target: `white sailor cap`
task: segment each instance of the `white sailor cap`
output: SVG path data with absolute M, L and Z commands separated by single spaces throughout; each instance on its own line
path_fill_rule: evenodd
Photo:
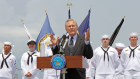
M 130 37 L 135 36 L 139 37 L 138 36 L 138 33 L 134 32 L 132 32 L 131 34 L 130 32 Z
M 13 49 L 14 46 L 11 42 L 7 41 L 3 43 L 5 44 L 3 45 L 10 45 Z
M 29 41 L 28 39 L 27 45 L 32 44 L 36 44 L 36 41 L 34 39 L 30 39 Z
M 8 45 L 12 46 L 12 43 L 8 41 L 7 41 L 3 43 L 5 44 L 3 45 Z
M 103 38 L 101 39 L 106 38 L 110 39 L 109 35 L 105 34 L 101 37 Z
M 126 46 L 122 43 L 117 43 L 116 42 L 115 47 L 119 49 L 124 49 L 125 47 Z

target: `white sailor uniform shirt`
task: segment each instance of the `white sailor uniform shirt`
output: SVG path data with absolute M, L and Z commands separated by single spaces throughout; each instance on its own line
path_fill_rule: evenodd
M 15 56 L 10 53 L 7 55 L 6 56 L 3 52 L 3 54 L 0 54 L 0 79 L 10 79 L 14 78 L 15 73 L 16 69 L 16 60 Z M 3 64 L 2 66 L 3 56 L 5 60 L 6 57 L 6 61 L 3 62 Z M 7 65 L 6 66 L 6 64 L 7 64 Z
M 36 51 L 33 52 L 30 52 L 30 51 L 25 52 L 24 54 L 22 55 L 22 58 L 21 58 L 21 68 L 23 73 L 23 76 L 22 79 L 39 79 L 39 69 L 37 69 L 37 57 L 39 57 L 40 56 L 40 53 Z M 25 75 L 29 72 L 30 72 L 32 75 L 31 77 L 26 77 Z M 33 54 L 31 59 L 31 57 L 29 57 L 29 54 L 31 55 L 31 54 Z M 28 62 L 28 57 L 29 57 L 29 62 Z M 34 54 L 33 54 L 34 53 Z
M 115 49 L 111 47 L 109 47 L 109 49 L 108 48 L 106 49 L 104 48 L 102 49 L 103 48 L 99 47 L 95 49 L 93 57 L 90 62 L 90 66 L 89 64 L 90 68 L 90 70 L 91 71 L 87 72 L 93 74 L 90 76 L 95 76 L 95 74 L 106 74 L 110 75 L 108 74 L 114 75 L 115 73 L 116 68 L 118 67 L 120 63 L 119 63 L 118 59 L 119 60 L 118 54 L 116 50 L 117 49 Z M 109 52 L 108 53 L 108 57 L 106 52 L 106 54 L 105 55 L 103 50 L 104 49 L 105 51 Z M 107 49 L 109 50 L 108 51 L 107 50 Z M 105 56 L 105 59 L 104 57 Z
M 131 46 L 127 47 L 125 49 L 123 49 L 122 53 L 121 53 L 121 63 L 122 63 L 122 67 L 123 67 L 123 73 L 124 71 L 135 70 L 135 71 L 140 71 L 140 46 L 137 46 L 137 47 L 131 47 Z M 136 49 L 131 53 L 131 49 Z M 130 49 L 130 48 L 132 48 Z

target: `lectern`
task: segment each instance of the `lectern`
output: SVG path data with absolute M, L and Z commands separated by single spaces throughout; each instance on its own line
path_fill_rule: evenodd
M 88 64 L 86 59 L 82 56 L 65 56 L 66 64 L 67 65 L 63 68 L 65 69 L 62 69 L 62 73 L 65 74 L 65 72 L 66 68 L 88 68 Z M 51 58 L 53 57 L 37 57 L 37 68 L 39 69 L 52 68 L 51 63 Z M 63 79 L 65 79 L 65 77 L 63 74 Z

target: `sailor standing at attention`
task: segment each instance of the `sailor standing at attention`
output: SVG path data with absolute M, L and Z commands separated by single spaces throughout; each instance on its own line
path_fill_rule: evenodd
M 103 35 L 101 40 L 102 42 L 102 46 L 99 46 L 99 47 L 95 49 L 93 57 L 90 62 L 90 69 L 88 70 L 91 70 L 87 73 L 91 73 L 91 77 L 94 77 L 95 75 L 95 79 L 114 79 L 115 75 L 115 71 L 119 64 L 119 63 L 118 59 L 119 60 L 118 54 L 116 50 L 117 49 L 113 49 L 115 48 L 109 46 L 109 43 L 110 39 L 108 35 Z
M 131 45 L 123 49 L 121 56 L 121 61 L 123 69 L 124 77 L 126 79 L 140 79 L 140 47 L 137 43 L 138 39 L 138 34 L 136 33 L 131 33 L 129 38 L 130 44 Z
M 14 55 L 13 56 L 11 51 L 12 47 L 12 44 L 9 42 L 4 42 L 4 45 L 2 54 L 0 54 L 0 79 L 13 79 L 15 74 L 16 68 L 16 59 Z
M 22 79 L 39 79 L 39 68 L 38 70 L 36 66 L 37 62 L 37 57 L 40 56 L 40 53 L 35 50 L 36 42 L 33 40 L 29 40 L 29 42 L 27 44 L 29 48 L 29 51 L 25 52 L 22 56 L 21 61 L 21 66 L 23 74 L 23 75 Z

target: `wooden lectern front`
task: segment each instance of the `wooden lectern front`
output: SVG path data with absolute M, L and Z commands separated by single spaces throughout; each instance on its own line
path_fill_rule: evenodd
M 88 68 L 88 64 L 86 60 L 83 56 L 65 56 L 66 61 L 66 65 L 65 68 Z M 37 57 L 37 68 L 40 69 L 48 68 L 52 68 L 51 63 L 51 58 L 53 57 Z

